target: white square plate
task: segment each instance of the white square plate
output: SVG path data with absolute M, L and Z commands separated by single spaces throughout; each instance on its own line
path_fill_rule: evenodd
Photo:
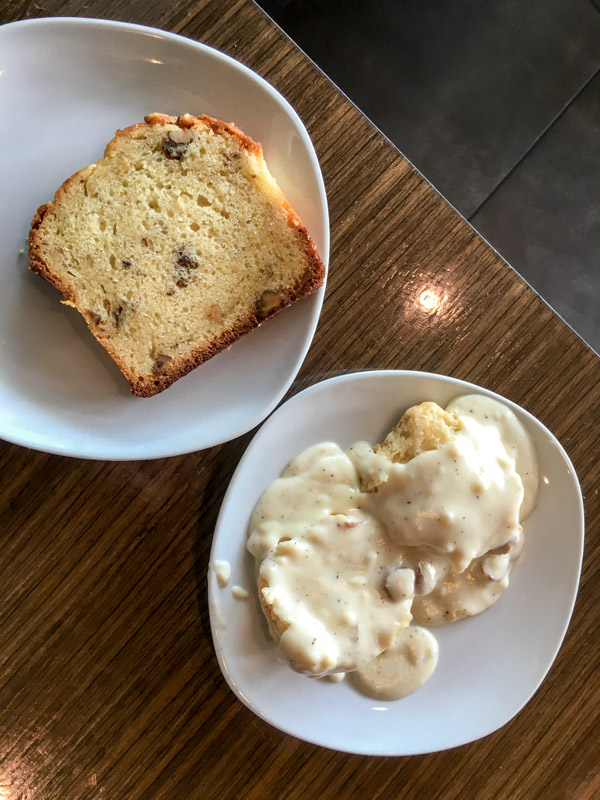
M 438 751 L 470 742 L 495 731 L 515 716 L 537 690 L 558 652 L 571 616 L 580 576 L 584 532 L 583 507 L 578 481 L 570 461 L 555 437 L 534 417 L 512 403 L 487 390 L 453 378 L 419 372 L 385 371 L 351 374 L 319 383 L 293 397 L 271 416 L 252 440 L 229 485 L 217 523 L 210 560 L 227 560 L 233 569 L 228 587 L 220 588 L 211 569 L 208 584 L 213 641 L 223 673 L 233 691 L 250 709 L 275 726 L 299 738 L 337 750 L 370 755 L 407 755 Z M 270 638 L 257 596 L 253 560 L 245 548 L 249 518 L 260 496 L 291 459 L 306 448 L 322 441 L 333 441 L 345 448 L 358 439 L 379 442 L 408 407 L 429 399 L 445 407 L 453 397 L 477 392 L 505 403 L 526 427 L 538 451 L 540 486 L 537 509 L 524 522 L 525 545 L 523 555 L 511 572 L 510 585 L 496 605 L 481 614 L 434 630 L 439 646 L 439 665 L 430 680 L 414 694 L 391 703 L 362 696 L 347 680 L 339 684 L 308 678 L 290 670 Z M 235 583 L 251 591 L 247 601 L 235 600 L 230 589 Z
M 168 456 L 198 450 L 235 438 L 261 422 L 281 399 L 299 370 L 314 334 L 325 288 L 288 309 L 152 399 L 133 397 L 123 376 L 74 310 L 61 306 L 59 293 L 27 269 L 26 241 L 33 214 L 72 173 L 99 159 L 116 130 L 140 121 L 150 112 L 208 114 L 235 124 L 262 145 L 269 168 L 311 234 L 323 260 L 327 265 L 329 246 L 327 201 L 318 161 L 307 133 L 295 111 L 267 82 L 236 61 L 204 45 L 154 29 L 106 21 L 56 18 L 20 22 L 0 27 L 0 137 L 8 145 L 2 149 L 0 212 L 0 438 L 50 452 L 99 459 L 142 459 Z

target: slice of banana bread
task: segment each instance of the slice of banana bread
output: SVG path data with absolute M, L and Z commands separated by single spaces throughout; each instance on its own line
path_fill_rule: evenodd
M 37 210 L 29 237 L 29 266 L 59 290 L 66 304 L 74 306 L 84 317 L 93 335 L 111 355 L 138 396 L 153 396 L 290 304 L 312 293 L 324 282 L 325 270 L 311 237 L 270 174 L 259 145 L 234 126 L 209 117 L 150 115 L 143 122 L 118 132 L 106 148 L 103 159 L 73 175 L 57 191 L 54 200 Z

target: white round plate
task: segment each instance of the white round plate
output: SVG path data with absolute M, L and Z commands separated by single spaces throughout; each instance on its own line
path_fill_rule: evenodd
M 306 741 L 351 753 L 400 756 L 444 750 L 475 740 L 503 726 L 526 704 L 541 683 L 556 656 L 570 620 L 579 581 L 583 546 L 583 506 L 577 478 L 566 453 L 548 430 L 527 412 L 489 391 L 455 379 L 426 373 L 385 371 L 347 375 L 322 382 L 298 394 L 276 411 L 257 433 L 240 462 L 226 494 L 217 523 L 211 559 L 230 561 L 232 571 L 229 585 L 221 589 L 211 568 L 209 575 L 209 603 L 213 638 L 221 669 L 233 692 L 254 712 L 278 728 Z M 503 401 L 516 413 L 534 439 L 540 464 L 540 490 L 538 507 L 524 524 L 526 549 L 511 573 L 511 585 L 496 605 L 480 615 L 434 630 L 439 643 L 439 663 L 431 679 L 416 693 L 396 702 L 376 701 L 358 693 L 348 681 L 337 684 L 296 674 L 282 660 L 268 634 L 255 589 L 253 560 L 245 549 L 248 520 L 258 498 L 292 458 L 310 445 L 329 440 L 346 447 L 356 440 L 380 441 L 408 406 L 430 399 L 444 406 L 456 396 L 476 392 Z M 236 583 L 252 592 L 246 601 L 234 599 L 230 587 Z
M 288 309 L 156 397 L 133 398 L 126 380 L 74 310 L 61 306 L 58 292 L 27 270 L 27 236 L 34 213 L 72 173 L 99 159 L 116 130 L 140 121 L 150 112 L 208 114 L 235 124 L 262 145 L 269 168 L 312 235 L 323 260 L 327 264 L 329 245 L 327 201 L 318 161 L 306 130 L 294 110 L 270 85 L 243 65 L 208 47 L 159 30 L 108 21 L 57 18 L 19 22 L 0 27 L 0 138 L 4 141 L 0 206 L 0 438 L 49 452 L 100 459 L 142 459 L 162 457 L 198 450 L 235 438 L 261 422 L 285 394 L 304 359 L 316 327 L 324 290 Z

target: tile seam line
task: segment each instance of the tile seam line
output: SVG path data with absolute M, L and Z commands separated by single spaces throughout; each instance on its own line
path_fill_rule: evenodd
M 557 113 L 514 164 L 493 188 L 483 201 L 468 215 L 467 219 L 472 225 L 475 217 L 485 206 L 488 202 L 513 174 L 528 156 L 546 135 L 562 117 L 588 86 L 600 73 L 600 66 L 588 77 L 576 92 L 565 104 L 561 110 Z

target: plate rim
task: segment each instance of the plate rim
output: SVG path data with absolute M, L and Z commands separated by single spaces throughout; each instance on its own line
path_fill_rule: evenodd
M 0 438 L 9 443 L 51 454 L 88 460 L 113 461 L 136 461 L 175 457 L 212 448 L 238 438 L 262 423 L 273 411 L 287 393 L 301 368 L 312 344 L 319 323 L 329 275 L 329 268 L 331 237 L 328 201 L 321 165 L 313 143 L 303 121 L 286 97 L 257 72 L 231 56 L 211 46 L 177 33 L 135 23 L 91 17 L 41 17 L 32 19 L 18 20 L 0 25 L 0 41 L 16 30 L 54 27 L 58 29 L 85 28 L 95 31 L 109 28 L 118 29 L 134 35 L 149 35 L 170 41 L 175 45 L 186 47 L 193 51 L 202 52 L 236 70 L 252 81 L 256 82 L 276 100 L 294 122 L 301 136 L 314 167 L 323 226 L 323 247 L 318 251 L 325 268 L 324 284 L 309 297 L 303 300 L 313 306 L 307 310 L 307 334 L 295 360 L 290 366 L 288 377 L 259 413 L 223 437 L 219 436 L 175 448 L 165 447 L 159 451 L 148 446 L 132 455 L 120 450 L 114 451 L 114 443 L 109 439 L 103 439 L 103 447 L 88 447 L 84 450 L 62 445 L 59 440 L 49 443 L 43 442 L 40 431 L 29 437 L 5 429 L 4 416 L 0 414 Z
M 266 722 L 284 733 L 302 741 L 331 750 L 357 755 L 388 757 L 400 757 L 422 755 L 454 749 L 487 737 L 507 725 L 520 714 L 540 688 L 556 660 L 570 625 L 580 586 L 585 540 L 585 516 L 581 485 L 571 460 L 562 444 L 543 422 L 517 403 L 491 390 L 477 384 L 447 375 L 417 370 L 364 370 L 335 376 L 310 385 L 279 406 L 262 424 L 249 443 L 233 473 L 224 496 L 215 525 L 211 546 L 207 574 L 207 586 L 210 626 L 213 646 L 222 675 L 235 697 L 251 711 Z M 318 392 L 324 385 L 367 380 L 387 375 L 404 376 L 408 375 L 437 380 L 500 400 L 519 416 L 523 416 L 544 431 L 565 462 L 567 468 L 570 472 L 577 502 L 577 521 L 577 577 L 565 620 L 551 657 L 524 701 L 519 703 L 507 719 L 483 734 L 465 737 L 448 747 L 384 750 L 369 747 L 341 748 L 320 739 L 317 733 L 314 737 L 301 736 L 292 729 L 275 721 L 253 704 L 231 678 L 221 647 L 218 643 L 218 622 L 215 596 L 219 589 L 212 567 L 219 538 L 218 534 L 226 509 L 234 492 L 236 480 L 260 443 L 265 429 L 284 409 L 288 409 L 308 395 Z

